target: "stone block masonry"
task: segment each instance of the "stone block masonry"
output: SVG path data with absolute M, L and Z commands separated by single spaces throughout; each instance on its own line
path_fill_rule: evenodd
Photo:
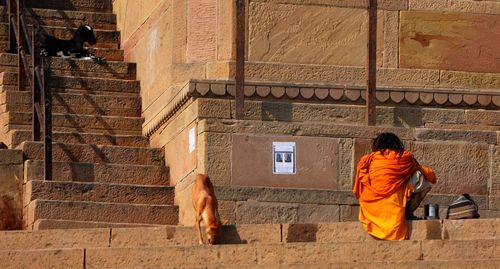
M 14 230 L 21 229 L 22 225 L 22 193 L 23 171 L 23 156 L 21 150 L 14 150 L 0 149 L 0 230 Z
M 238 265 L 244 268 L 330 268 L 334 265 L 338 268 L 349 268 L 362 266 L 362 268 L 456 268 L 465 267 L 496 268 L 498 264 L 498 254 L 495 250 L 498 243 L 498 220 L 459 220 L 455 221 L 410 221 L 410 240 L 401 242 L 385 242 L 375 240 L 364 232 L 359 222 L 336 223 L 254 225 L 228 225 L 223 227 L 219 246 L 198 246 L 193 227 L 167 226 L 160 227 L 114 228 L 9 232 L 0 232 L 0 258 L 5 268 L 100 268 L 143 267 L 154 268 L 233 268 Z M 464 243 L 473 248 L 464 250 Z
M 378 24 L 378 84 L 390 87 L 410 87 L 462 89 L 497 89 L 500 84 L 496 46 L 498 21 L 500 17 L 500 1 L 451 0 L 447 1 L 416 0 L 379 1 Z M 153 3 L 140 3 L 129 0 L 115 0 L 113 5 L 117 18 L 118 29 L 122 31 L 121 39 L 127 61 L 138 62 L 137 75 L 141 80 L 143 104 L 143 114 L 147 123 L 166 110 L 165 104 L 176 97 L 179 88 L 191 79 L 232 80 L 235 73 L 235 6 L 232 0 L 160 1 Z M 246 81 L 271 81 L 281 83 L 336 83 L 341 85 L 360 86 L 365 85 L 365 74 L 367 17 L 366 13 L 367 1 L 351 0 L 340 1 L 320 0 L 307 1 L 289 0 L 250 0 L 247 8 Z M 442 105 L 449 100 L 440 96 L 426 95 L 421 98 L 424 102 L 435 100 Z M 410 92 L 407 98 L 413 104 L 420 99 Z M 454 96 L 448 99 L 453 103 L 463 102 L 460 97 Z M 273 89 L 273 95 L 280 94 L 281 89 Z M 258 90 L 258 94 L 267 92 L 266 88 Z M 481 99 L 477 102 L 496 102 Z
M 420 163 L 428 165 L 435 169 L 439 180 L 428 199 L 441 205 L 444 215 L 448 204 L 461 193 L 470 193 L 478 203 L 485 218 L 499 215 L 496 177 L 494 172 L 498 162 L 495 157 L 498 138 L 495 110 L 484 110 L 453 106 L 445 107 L 428 102 L 427 106 L 379 106 L 378 111 L 378 127 L 364 127 L 364 108 L 352 94 L 352 90 L 346 89 L 342 90 L 341 104 L 326 101 L 318 102 L 322 93 L 316 89 L 330 89 L 301 85 L 256 83 L 247 87 L 254 87 L 255 93 L 247 92 L 246 121 L 233 121 L 233 102 L 224 97 L 231 96 L 231 83 L 207 82 L 193 82 L 185 86 L 186 93 L 191 99 L 178 108 L 178 116 L 172 118 L 158 131 L 152 131 L 152 141 L 160 146 L 177 141 L 185 141 L 174 145 L 177 153 L 167 156 L 167 162 L 174 162 L 179 154 L 185 154 L 183 160 L 191 160 L 195 153 L 189 151 L 188 143 L 189 137 L 188 130 L 195 128 L 196 160 L 174 168 L 171 174 L 176 190 L 176 202 L 180 207 L 180 224 L 191 224 L 194 217 L 190 200 L 190 187 L 195 173 L 208 173 L 216 186 L 234 188 L 240 191 L 250 189 L 256 193 L 276 190 L 275 194 L 267 196 L 220 198 L 223 216 L 232 223 L 288 223 L 346 221 L 357 219 L 358 205 L 351 193 L 355 166 L 362 155 L 369 152 L 371 139 L 381 132 L 388 131 L 397 133 Z M 277 175 L 272 173 L 272 141 L 295 142 L 297 147 L 297 175 Z M 311 201 L 298 199 L 290 200 L 280 193 L 281 189 L 299 192 L 305 189 L 315 189 L 309 195 L 316 196 L 323 190 L 338 198 L 334 202 L 327 199 Z M 395 101 L 404 102 L 391 91 L 388 98 Z M 444 129 L 435 125 L 453 125 L 457 129 Z M 443 91 L 436 91 L 431 95 L 437 99 Z M 269 91 L 258 96 L 259 90 L 267 87 Z M 278 90 L 291 95 L 284 97 L 279 95 Z M 273 95 L 273 99 L 262 100 L 263 96 Z M 299 90 L 294 98 L 292 92 L 294 88 Z M 317 97 L 308 96 L 309 91 Z

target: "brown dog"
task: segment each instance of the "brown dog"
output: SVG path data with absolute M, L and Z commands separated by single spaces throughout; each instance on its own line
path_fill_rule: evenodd
M 215 244 L 217 236 L 222 225 L 218 211 L 218 205 L 213 186 L 208 176 L 203 174 L 198 174 L 195 181 L 192 191 L 192 199 L 196 217 L 195 224 L 195 228 L 199 242 L 199 244 L 203 244 L 203 238 L 201 233 L 200 222 L 204 221 L 209 244 Z

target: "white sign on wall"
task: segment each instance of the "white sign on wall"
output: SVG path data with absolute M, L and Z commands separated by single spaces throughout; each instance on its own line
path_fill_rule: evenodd
M 273 142 L 273 174 L 296 174 L 296 146 L 295 142 Z
M 193 152 L 195 150 L 196 146 L 196 140 L 195 129 L 194 127 L 189 130 L 189 146 L 188 144 L 189 149 L 189 153 Z

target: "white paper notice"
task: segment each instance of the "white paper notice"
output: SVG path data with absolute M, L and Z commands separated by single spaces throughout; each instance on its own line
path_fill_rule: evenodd
M 196 144 L 195 128 L 194 127 L 189 130 L 189 153 L 193 152 L 195 150 Z
M 296 174 L 296 146 L 295 142 L 273 142 L 273 174 Z

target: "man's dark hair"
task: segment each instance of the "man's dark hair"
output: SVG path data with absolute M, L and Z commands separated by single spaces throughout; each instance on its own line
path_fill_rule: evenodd
M 404 147 L 401 141 L 397 135 L 393 133 L 382 133 L 380 134 L 373 140 L 372 145 L 372 151 L 381 151 L 382 153 L 386 150 L 392 150 L 397 152 L 400 154 L 402 154 L 404 150 Z

